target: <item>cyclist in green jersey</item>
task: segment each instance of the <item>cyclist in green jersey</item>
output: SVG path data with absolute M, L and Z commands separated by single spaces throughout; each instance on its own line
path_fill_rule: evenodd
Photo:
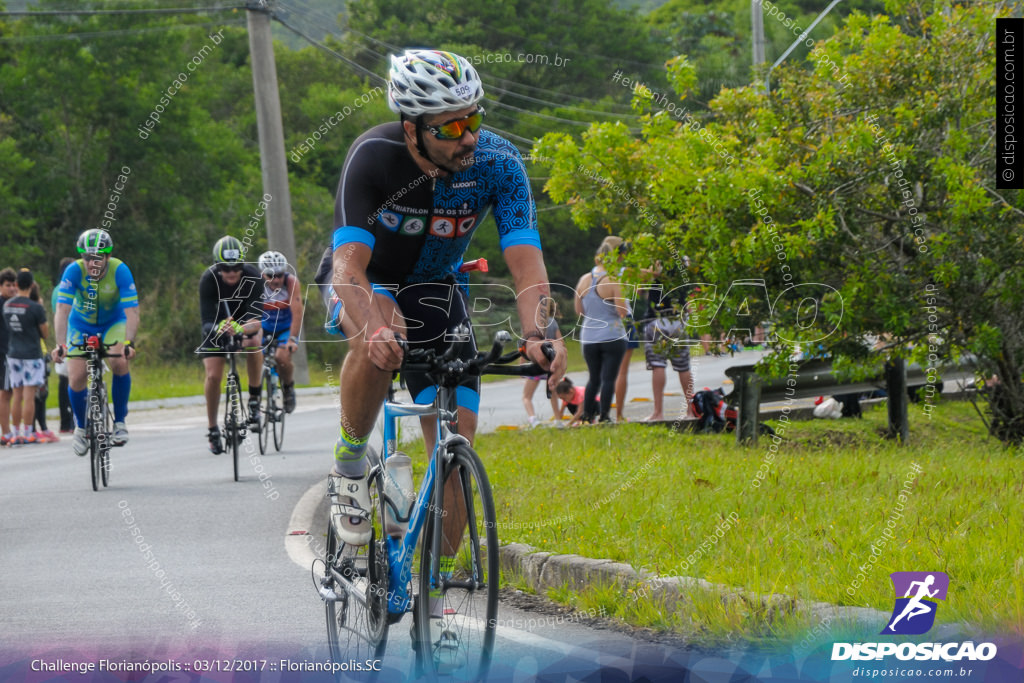
M 52 355 L 55 363 L 67 358 L 70 397 L 76 425 L 73 440 L 73 451 L 83 457 L 88 450 L 85 427 L 87 391 L 87 368 L 82 347 L 89 336 L 98 336 L 104 344 L 113 344 L 108 362 L 112 371 L 111 393 L 114 407 L 114 431 L 111 436 L 112 445 L 123 445 L 129 439 L 125 424 L 131 387 L 129 362 L 135 355 L 134 342 L 140 319 L 137 290 L 130 269 L 119 259 L 111 257 L 113 243 L 109 233 L 101 229 L 89 229 L 78 236 L 77 251 L 83 257 L 66 267 L 59 284 L 55 317 L 55 334 L 58 344 Z

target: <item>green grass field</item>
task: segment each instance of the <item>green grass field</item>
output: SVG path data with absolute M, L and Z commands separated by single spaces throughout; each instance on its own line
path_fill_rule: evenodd
M 969 403 L 947 402 L 938 406 L 931 420 L 911 406 L 911 443 L 903 448 L 881 438 L 886 411 L 867 411 L 863 420 L 792 422 L 774 455 L 769 438 L 750 449 L 739 448 L 731 435 L 683 435 L 644 425 L 522 431 L 480 436 L 476 445 L 487 466 L 495 494 L 499 523 L 520 523 L 520 528 L 501 527 L 501 543 L 519 541 L 547 551 L 613 559 L 663 575 L 691 576 L 760 593 L 777 593 L 817 601 L 892 610 L 893 592 L 888 574 L 895 571 L 944 571 L 950 576 L 950 596 L 939 612 L 939 622 L 965 622 L 998 632 L 1024 634 L 1024 517 L 1020 514 L 1024 485 L 1024 451 L 1006 449 L 988 438 Z M 666 614 L 648 599 L 632 599 L 618 588 L 598 587 L 581 594 L 554 590 L 551 596 L 584 609 L 599 607 L 631 623 L 715 639 L 772 638 L 799 633 L 809 625 L 797 618 L 780 621 L 761 613 L 724 607 L 714 596 L 695 597 L 696 615 Z

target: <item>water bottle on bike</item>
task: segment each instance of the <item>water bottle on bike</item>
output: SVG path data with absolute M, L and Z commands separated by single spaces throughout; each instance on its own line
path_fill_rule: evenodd
M 385 530 L 388 535 L 396 538 L 404 535 L 408 527 L 408 519 L 415 493 L 413 486 L 412 465 L 410 456 L 402 452 L 396 452 L 385 460 L 384 496 L 391 501 L 385 503 Z

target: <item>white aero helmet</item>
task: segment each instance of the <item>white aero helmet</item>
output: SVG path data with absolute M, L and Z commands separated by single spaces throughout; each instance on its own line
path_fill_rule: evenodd
M 273 275 L 273 274 L 284 273 L 287 271 L 288 265 L 286 257 L 278 251 L 266 251 L 258 258 L 258 265 L 261 273 Z
M 464 58 L 449 52 L 420 49 L 410 50 L 399 56 L 392 55 L 388 87 L 388 103 L 392 111 L 414 118 L 422 115 L 455 110 L 470 106 L 480 101 L 484 95 L 481 80 L 474 67 Z

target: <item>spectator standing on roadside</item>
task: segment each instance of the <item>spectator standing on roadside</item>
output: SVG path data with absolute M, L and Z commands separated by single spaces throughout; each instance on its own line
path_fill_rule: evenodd
M 609 236 L 600 244 L 595 257 L 595 266 L 581 277 L 576 288 L 575 311 L 583 316 L 580 332 L 580 340 L 590 375 L 585 390 L 582 421 L 591 422 L 600 408 L 599 422 L 611 422 L 609 412 L 613 397 L 616 379 L 627 344 L 627 335 L 621 319 L 628 313 L 619 283 L 610 277 L 603 264 L 603 258 L 622 245 L 622 239 L 616 236 Z M 600 392 L 600 404 L 595 400 Z
M 0 445 L 10 445 L 11 434 L 10 417 L 11 400 L 12 396 L 6 361 L 6 356 L 8 348 L 8 330 L 2 315 L 2 309 L 8 299 L 14 298 L 17 294 L 15 270 L 9 268 L 0 269 Z
M 54 369 L 58 376 L 58 401 L 60 417 L 59 433 L 64 434 L 72 434 L 74 430 L 74 420 L 70 397 L 68 391 L 68 374 L 66 361 L 63 360 L 54 364 Z M 68 257 L 63 257 L 60 262 L 56 280 L 59 282 L 66 269 L 75 259 Z M 56 314 L 59 288 L 55 286 L 51 296 L 51 310 Z
M 37 443 L 48 443 L 60 441 L 58 436 L 48 429 L 46 418 L 46 402 L 48 395 L 48 381 L 50 374 L 48 351 L 45 338 L 40 338 L 40 349 L 43 356 L 44 368 L 44 375 L 43 382 L 35 393 L 35 404 L 34 417 L 37 427 L 35 431 Z M 42 306 L 41 294 L 38 282 L 33 282 L 29 296 L 30 300 Z M 44 307 L 44 320 L 46 320 L 46 313 Z
M 644 327 L 644 342 L 646 366 L 652 373 L 652 384 L 654 411 L 646 421 L 659 421 L 664 419 L 663 405 L 666 382 L 666 367 L 669 362 L 678 374 L 684 397 L 684 410 L 688 411 L 693 394 L 693 382 L 690 370 L 690 358 L 689 349 L 681 343 L 685 336 L 684 315 L 685 295 L 680 295 L 679 308 L 676 307 L 671 297 L 663 293 L 662 285 L 650 289 L 648 296 L 648 308 L 646 316 L 649 320 Z
M 526 377 L 523 391 L 522 400 L 531 428 L 540 422 L 536 415 L 532 399 L 538 385 L 541 381 L 546 380 L 546 375 Z M 544 331 L 545 339 L 562 339 L 556 318 L 560 317 L 557 304 L 554 299 L 549 297 L 547 310 L 548 326 Z M 558 397 L 552 393 L 550 401 L 554 417 L 558 415 Z
M 22 269 L 16 276 L 17 296 L 6 301 L 3 306 L 3 314 L 9 334 L 7 356 L 8 375 L 13 397 L 11 408 L 12 435 L 11 445 L 33 443 L 37 441 L 34 430 L 35 394 L 44 381 L 45 373 L 41 342 L 48 334 L 48 328 L 45 311 L 40 304 L 31 300 L 30 295 L 34 279 L 30 270 Z M 17 432 L 19 421 L 22 427 Z
M 47 417 L 47 404 L 49 393 L 49 378 L 51 374 L 51 361 L 47 344 L 45 339 L 41 339 L 40 345 L 44 363 L 44 381 L 35 394 L 35 430 L 38 443 L 44 443 L 59 442 L 59 437 L 48 428 Z M 31 289 L 29 298 L 42 306 L 42 299 L 41 292 L 38 282 L 34 282 Z M 43 306 L 45 314 L 45 306 Z

